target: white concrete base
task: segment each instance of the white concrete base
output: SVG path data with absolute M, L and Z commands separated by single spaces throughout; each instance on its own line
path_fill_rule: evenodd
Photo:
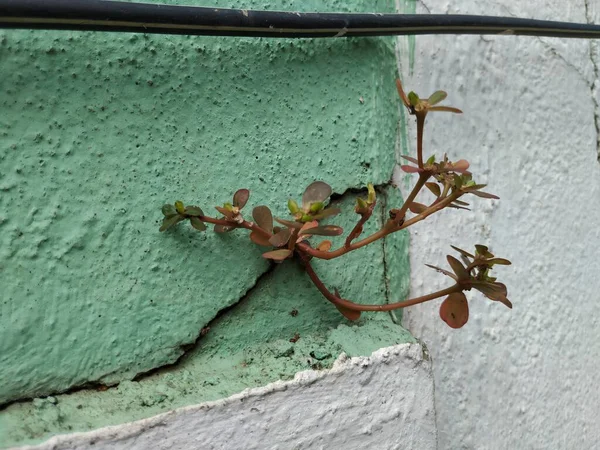
M 167 449 L 331 449 L 416 449 L 425 450 L 438 448 L 434 404 L 434 391 L 431 363 L 422 346 L 415 344 L 404 344 L 375 351 L 370 357 L 348 358 L 342 355 L 331 370 L 302 372 L 297 374 L 294 380 L 286 382 L 279 381 L 260 388 L 250 389 L 222 400 L 186 407 L 140 421 L 101 429 L 90 432 L 58 436 L 38 446 L 20 447 L 37 450 L 80 449 L 124 449 L 128 450 Z

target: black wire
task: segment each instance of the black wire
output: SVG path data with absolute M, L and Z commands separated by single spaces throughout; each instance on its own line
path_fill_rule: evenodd
M 600 38 L 600 26 L 596 25 L 490 16 L 444 15 L 431 15 L 324 13 L 307 13 L 241 10 L 95 0 L 0 0 L 0 28 L 52 29 L 131 32 L 174 34 L 304 38 L 311 37 L 371 36 L 433 34 L 500 34 L 542 36 L 569 38 Z

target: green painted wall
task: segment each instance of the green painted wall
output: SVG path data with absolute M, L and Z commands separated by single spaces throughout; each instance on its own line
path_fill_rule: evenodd
M 397 70 L 392 39 L 281 40 L 29 31 L 1 31 L 0 40 L 0 332 L 0 445 L 36 441 L 55 433 L 87 429 L 147 416 L 182 405 L 221 397 L 314 367 L 328 367 L 339 353 L 366 354 L 379 347 L 413 339 L 387 314 L 367 314 L 359 324 L 348 323 L 325 301 L 293 262 L 272 269 L 242 231 L 226 236 L 195 232 L 187 226 L 159 235 L 160 205 L 177 199 L 200 205 L 206 210 L 227 200 L 238 187 L 252 190 L 249 206 L 267 204 L 284 217 L 288 197 L 299 198 L 306 184 L 316 179 L 326 180 L 340 194 L 371 182 L 383 186 L 388 182 L 394 165 L 399 115 L 394 83 Z M 399 234 L 332 263 L 317 266 L 330 286 L 339 286 L 346 297 L 373 303 L 404 298 L 408 283 L 407 237 Z M 295 1 L 265 2 L 230 2 L 218 5 L 294 10 L 348 11 L 346 2 Z M 115 386 L 108 390 L 86 389 L 66 395 L 15 403 L 10 402 L 59 393 L 91 382 Z M 131 381 L 136 375 L 176 362 L 209 322 L 212 329 L 174 366 Z M 393 11 L 392 1 L 354 5 L 351 10 Z M 400 201 L 393 190 L 382 186 L 381 195 Z M 351 227 L 351 205 L 339 223 Z M 339 201 L 352 205 L 354 194 L 348 193 Z M 301 337 L 295 345 L 288 341 L 297 332 Z M 234 305 L 216 320 L 217 312 Z

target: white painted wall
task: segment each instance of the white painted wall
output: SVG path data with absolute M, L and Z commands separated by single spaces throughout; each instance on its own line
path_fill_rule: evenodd
M 444 266 L 450 243 L 466 249 L 476 243 L 488 244 L 497 255 L 511 259 L 514 265 L 497 270 L 498 277 L 508 285 L 513 311 L 474 294 L 470 303 L 471 318 L 463 329 L 452 331 L 439 319 L 437 302 L 406 309 L 405 325 L 428 345 L 433 358 L 440 449 L 591 449 L 600 446 L 600 330 L 597 311 L 600 305 L 600 176 L 595 119 L 600 101 L 598 73 L 600 58 L 598 42 L 521 37 L 466 37 L 417 36 L 413 75 L 404 61 L 401 70 L 406 87 L 426 96 L 438 88 L 449 91 L 448 104 L 464 109 L 465 115 L 432 114 L 427 121 L 425 148 L 438 154 L 447 151 L 452 159 L 467 158 L 477 179 L 490 184 L 489 190 L 502 198 L 492 202 L 473 197 L 473 212 L 446 211 L 414 228 L 411 236 L 412 294 L 417 295 L 445 286 L 446 278 L 423 266 L 424 262 Z M 600 1 L 588 0 L 587 16 L 585 0 L 517 2 L 513 0 L 424 0 L 417 12 L 501 15 L 600 23 Z
M 404 344 L 374 352 L 371 357 L 339 358 L 331 370 L 300 372 L 293 381 L 273 383 L 262 388 L 250 389 L 226 399 L 184 408 L 137 422 L 106 428 L 91 432 L 58 436 L 41 445 L 21 449 L 52 450 L 62 449 L 129 450 L 162 449 L 166 450 L 267 449 L 342 449 L 346 450 L 383 449 L 417 449 L 430 450 L 437 449 L 431 363 L 419 344 Z

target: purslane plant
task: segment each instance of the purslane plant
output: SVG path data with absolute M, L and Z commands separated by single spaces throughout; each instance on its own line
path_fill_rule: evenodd
M 180 201 L 162 207 L 164 218 L 159 231 L 164 231 L 185 220 L 189 220 L 194 229 L 205 232 L 207 223 L 214 225 L 214 231 L 222 233 L 242 228 L 250 231 L 250 238 L 256 245 L 271 248 L 262 256 L 277 263 L 293 258 L 300 260 L 313 283 L 323 295 L 348 319 L 357 320 L 363 311 L 389 311 L 445 297 L 440 308 L 440 316 L 451 328 L 460 328 L 468 321 L 469 309 L 464 291 L 476 289 L 489 299 L 500 302 L 512 309 L 506 286 L 489 275 L 494 265 L 511 265 L 509 260 L 495 257 L 485 245 L 476 245 L 474 254 L 453 246 L 461 260 L 450 255 L 446 256 L 451 271 L 427 265 L 453 279 L 454 284 L 446 288 L 417 298 L 380 305 L 356 303 L 342 297 L 337 289 L 329 290 L 316 273 L 311 263 L 312 258 L 328 260 L 337 258 L 379 240 L 392 233 L 405 229 L 446 208 L 468 209 L 469 204 L 460 198 L 468 194 L 490 199 L 499 198 L 482 190 L 486 185 L 476 183 L 468 170 L 469 164 L 466 160 L 450 161 L 445 154 L 438 162 L 433 154 L 426 161 L 423 156 L 423 134 L 427 113 L 436 111 L 462 113 L 458 108 L 439 105 L 448 95 L 443 91 L 437 91 L 424 101 L 414 92 L 405 95 L 401 82 L 396 80 L 397 88 L 400 98 L 410 114 L 416 116 L 417 128 L 417 157 L 402 156 L 413 165 L 401 165 L 402 171 L 419 176 L 416 183 L 401 207 L 389 210 L 389 218 L 381 229 L 361 239 L 364 224 L 371 218 L 377 202 L 375 188 L 369 183 L 367 198 L 357 198 L 355 211 L 360 217 L 340 248 L 333 249 L 330 240 L 314 241 L 319 236 L 338 236 L 343 234 L 343 229 L 335 225 L 322 225 L 321 221 L 340 213 L 339 208 L 329 207 L 327 203 L 332 191 L 331 187 L 323 181 L 315 181 L 306 188 L 300 204 L 290 198 L 287 205 L 293 220 L 274 217 L 267 206 L 256 206 L 252 211 L 252 221 L 246 220 L 241 212 L 251 195 L 248 189 L 240 189 L 235 193 L 231 202 L 215 207 L 222 217 L 214 218 L 207 215 L 197 206 L 186 206 Z M 436 197 L 429 205 L 414 200 L 425 187 Z

